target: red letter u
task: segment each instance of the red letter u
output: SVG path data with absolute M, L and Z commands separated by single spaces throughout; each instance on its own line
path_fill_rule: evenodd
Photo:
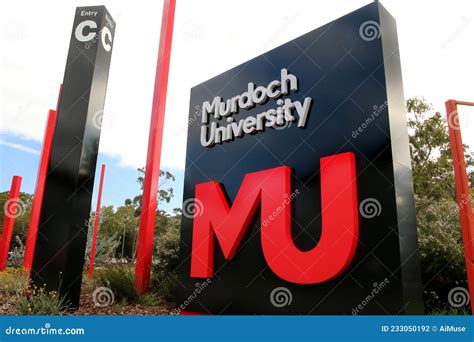
M 253 173 L 246 175 L 231 208 L 229 207 L 220 185 L 216 182 L 209 182 L 196 185 L 196 201 L 203 207 L 194 215 L 191 270 L 191 277 L 213 277 L 214 233 L 226 259 L 232 258 L 259 203 L 261 203 L 261 239 L 264 256 L 271 270 L 282 279 L 290 282 L 302 284 L 312 284 L 327 281 L 341 274 L 350 263 L 354 255 L 358 240 L 358 220 L 355 158 L 352 152 L 321 158 L 320 174 L 321 178 L 321 203 L 322 231 L 320 241 L 311 251 L 301 251 L 294 245 L 291 233 L 291 206 L 289 202 L 291 190 L 290 168 L 285 166 Z

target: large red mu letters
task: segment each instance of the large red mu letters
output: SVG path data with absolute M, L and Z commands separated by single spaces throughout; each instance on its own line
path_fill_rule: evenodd
M 220 184 L 215 181 L 197 184 L 195 190 L 195 200 L 202 205 L 202 210 L 195 212 L 193 226 L 191 277 L 208 278 L 213 276 L 214 241 L 217 240 L 227 260 L 232 259 L 243 237 L 252 218 L 260 204 L 261 212 L 261 238 L 263 254 L 270 269 L 279 277 L 289 282 L 301 284 L 313 284 L 327 281 L 341 274 L 349 265 L 354 255 L 358 240 L 358 215 L 355 158 L 353 153 L 344 153 L 322 158 L 320 162 L 321 192 L 321 207 L 322 229 L 320 240 L 311 251 L 301 251 L 294 245 L 291 232 L 292 215 L 289 200 L 291 193 L 291 172 L 289 167 L 284 166 L 246 174 L 232 206 L 228 204 Z

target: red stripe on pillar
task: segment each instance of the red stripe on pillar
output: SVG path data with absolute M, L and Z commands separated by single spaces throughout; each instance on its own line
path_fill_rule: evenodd
M 155 81 L 149 137 L 146 168 L 145 173 L 140 222 L 137 250 L 137 255 L 135 277 L 135 287 L 139 293 L 143 293 L 147 292 L 149 288 L 153 243 L 155 219 L 157 204 L 157 196 L 163 131 L 167 90 L 170 60 L 175 7 L 175 0 L 165 0 L 163 10 L 161 30 Z
M 103 184 L 105 171 L 105 164 L 102 164 L 98 196 L 95 215 L 93 232 L 93 236 L 90 255 L 90 259 L 88 277 L 91 280 L 94 267 L 94 263 L 97 237 L 99 221 L 100 221 L 100 217 L 101 201 Z
M 0 271 L 4 271 L 7 265 L 8 255 L 9 250 L 14 226 L 15 218 L 23 212 L 24 208 L 19 207 L 19 194 L 21 185 L 22 177 L 18 176 L 13 176 L 11 187 L 9 194 L 9 198 L 3 207 L 5 215 L 2 233 L 0 239 Z

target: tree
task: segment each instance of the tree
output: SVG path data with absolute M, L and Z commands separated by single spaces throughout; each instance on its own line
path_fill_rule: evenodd
M 17 212 L 15 220 L 13 232 L 12 237 L 19 236 L 23 244 L 25 242 L 28 229 L 31 212 L 31 208 L 33 196 L 31 194 L 20 192 L 19 197 Z M 5 206 L 8 200 L 9 196 L 9 191 L 0 193 L 0 225 L 3 226 L 6 211 Z M 17 244 L 17 240 L 12 238 L 11 250 L 15 246 L 13 245 Z
M 415 98 L 407 100 L 407 110 L 409 114 L 408 125 L 412 132 L 409 139 L 412 162 L 415 192 L 436 201 L 443 198 L 451 198 L 455 200 L 455 184 L 450 145 L 446 122 L 439 112 L 431 113 L 431 106 L 427 104 L 424 99 Z
M 132 260 L 135 258 L 139 225 L 139 220 L 141 205 L 141 193 L 130 199 L 126 199 L 123 206 L 116 208 L 112 206 L 105 206 L 101 208 L 101 218 L 100 227 L 98 235 L 98 241 L 110 239 L 114 234 L 118 235 L 120 241 L 113 254 L 114 257 Z M 160 236 L 165 234 L 171 230 L 175 231 L 177 226 L 179 230 L 180 218 L 177 214 L 171 215 L 161 210 L 156 210 L 155 236 Z M 167 183 L 176 179 L 169 171 L 160 171 L 161 180 L 160 189 L 157 195 L 160 202 L 169 202 L 174 195 L 172 186 L 164 188 Z M 141 190 L 143 190 L 144 172 L 144 167 L 138 170 L 137 181 L 140 185 Z
M 439 112 L 433 112 L 431 106 L 422 98 L 413 98 L 406 101 L 410 135 L 409 139 L 416 201 L 416 210 L 423 280 L 425 292 L 425 301 L 429 310 L 447 307 L 447 297 L 449 290 L 457 286 L 466 286 L 466 274 L 461 229 L 459 221 L 452 157 L 446 120 Z M 465 146 L 468 166 L 472 167 L 472 159 Z
M 158 193 L 158 202 L 164 202 L 169 203 L 174 194 L 172 186 L 164 190 L 164 186 L 170 181 L 175 181 L 174 175 L 167 171 L 160 170 L 160 182 Z M 142 194 L 140 194 L 131 199 L 125 199 L 125 205 L 133 206 L 135 209 L 135 216 L 140 216 L 141 208 Z M 141 192 L 143 192 L 144 183 L 145 167 L 136 169 L 139 173 L 137 180 L 138 184 L 139 182 Z

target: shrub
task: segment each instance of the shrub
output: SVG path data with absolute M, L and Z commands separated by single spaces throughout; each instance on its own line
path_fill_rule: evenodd
M 7 268 L 4 272 L 0 272 L 0 290 L 12 293 L 16 293 L 20 289 L 25 289 L 27 282 L 28 274 L 27 270 L 19 268 Z
M 107 260 L 113 257 L 116 249 L 121 244 L 118 231 L 109 236 L 97 236 L 96 247 L 94 259 L 94 265 L 100 265 L 104 264 Z M 88 222 L 88 233 L 86 249 L 84 266 L 89 268 L 90 257 L 92 244 L 93 234 L 93 223 L 94 221 L 92 217 Z
M 162 304 L 163 303 L 162 299 L 158 297 L 155 293 L 151 293 L 141 296 L 140 300 L 140 304 L 151 307 L 154 306 L 158 306 Z
M 118 265 L 99 269 L 97 269 L 94 280 L 97 286 L 110 288 L 114 294 L 115 300 L 118 304 L 121 302 L 127 304 L 136 303 L 140 301 L 140 297 L 134 286 L 134 272 L 130 266 L 122 265 Z
M 25 248 L 25 247 L 21 239 L 17 234 L 15 237 L 15 241 L 18 245 L 12 248 L 12 249 L 9 253 L 8 259 L 9 263 L 12 267 L 21 267 L 23 263 Z
M 156 241 L 156 260 L 153 266 L 153 272 L 151 285 L 154 291 L 168 300 L 174 301 L 178 282 L 177 279 L 177 269 L 180 261 L 179 256 L 179 245 L 180 241 L 179 230 L 179 225 L 177 224 L 168 228 L 168 230 L 158 237 Z
M 164 298 L 169 301 L 175 301 L 178 282 L 177 274 L 173 273 L 167 274 L 163 272 L 158 273 L 154 272 L 153 274 L 151 286 L 158 294 Z
M 430 312 L 430 315 L 441 315 L 445 316 L 454 315 L 464 315 L 468 316 L 471 315 L 471 311 L 465 308 L 449 308 L 445 309 L 436 309 Z
M 56 291 L 49 292 L 42 288 L 38 288 L 33 286 L 33 287 L 29 289 L 23 288 L 17 291 L 17 293 L 13 300 L 13 304 L 18 315 L 63 315 L 67 314 L 67 306 L 64 301 L 64 298 L 59 297 Z
M 467 288 L 466 275 L 466 270 L 461 231 L 458 215 L 458 207 L 456 201 L 449 199 L 441 199 L 435 202 L 430 199 L 417 196 L 417 219 L 422 275 L 425 292 L 425 303 L 428 313 L 434 310 L 444 311 L 450 308 L 448 301 L 448 294 L 450 290 L 456 287 L 463 287 Z

